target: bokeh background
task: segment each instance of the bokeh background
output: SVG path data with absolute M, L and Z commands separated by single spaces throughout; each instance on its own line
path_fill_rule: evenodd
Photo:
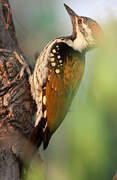
M 35 64 L 34 54 L 41 51 L 47 43 L 49 41 L 57 37 L 64 36 L 70 34 L 72 30 L 70 19 L 63 5 L 64 2 L 71 7 L 77 14 L 90 17 L 94 19 L 102 26 L 104 33 L 104 40 L 99 48 L 87 53 L 86 58 L 86 63 L 85 74 L 81 84 L 80 88 L 64 121 L 60 127 L 53 136 L 50 142 L 48 149 L 42 155 L 44 159 L 44 165 L 46 180 L 111 180 L 117 168 L 117 0 L 100 0 L 96 1 L 92 0 L 49 0 L 10 0 L 12 7 L 14 20 L 15 22 L 17 34 L 21 47 L 30 58 L 32 63 Z M 42 179 L 41 174 L 38 179 L 39 173 L 37 167 L 37 171 L 33 173 L 30 177 L 31 180 Z

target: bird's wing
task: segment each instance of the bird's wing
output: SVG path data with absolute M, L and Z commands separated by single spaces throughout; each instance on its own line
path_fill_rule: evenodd
M 47 147 L 52 134 L 59 126 L 63 120 L 67 112 L 72 100 L 73 95 L 75 94 L 76 88 L 78 85 L 78 75 L 79 77 L 79 82 L 81 78 L 81 76 L 79 73 L 80 71 L 82 75 L 82 69 L 78 69 L 79 67 L 77 55 L 74 55 L 74 57 L 72 57 L 72 50 L 69 46 L 62 42 L 57 42 L 52 45 L 52 46 L 50 51 L 48 55 L 48 74 L 47 79 L 44 85 L 43 84 L 42 99 L 42 115 L 41 119 L 35 128 L 34 135 L 38 133 L 38 144 L 39 146 L 43 140 L 43 146 L 45 150 Z

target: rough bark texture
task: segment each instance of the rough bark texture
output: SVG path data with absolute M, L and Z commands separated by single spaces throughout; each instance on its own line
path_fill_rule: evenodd
M 3 180 L 13 180 L 11 179 L 16 180 L 20 180 L 20 174 L 19 167 L 20 169 L 19 164 L 17 160 L 10 150 L 1 148 L 0 151 L 0 179 Z
M 36 149 L 28 140 L 28 138 L 31 134 L 34 127 L 33 119 L 33 115 L 35 110 L 35 105 L 32 99 L 30 90 L 30 86 L 28 80 L 28 74 L 24 66 L 24 65 L 20 59 L 22 60 L 21 54 L 23 56 L 19 47 L 17 40 L 16 35 L 9 4 L 8 0 L 3 0 L 5 1 L 0 2 L 0 180 L 19 180 L 21 177 L 21 162 L 23 162 L 31 157 L 33 153 Z

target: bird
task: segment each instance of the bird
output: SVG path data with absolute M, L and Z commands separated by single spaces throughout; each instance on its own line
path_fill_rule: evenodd
M 44 151 L 48 146 L 50 140 L 53 134 L 57 129 L 60 125 L 64 119 L 68 111 L 73 99 L 77 92 L 81 82 L 84 73 L 85 63 L 85 55 L 87 51 L 94 48 L 98 45 L 101 40 L 102 36 L 102 30 L 98 23 L 94 20 L 88 17 L 82 16 L 77 15 L 70 7 L 65 4 L 64 5 L 70 17 L 73 29 L 72 35 L 64 37 L 60 37 L 53 40 L 48 43 L 42 51 L 38 57 L 36 63 L 33 73 L 30 79 L 31 89 L 32 95 L 36 103 L 37 107 L 35 126 L 34 130 L 31 136 L 31 139 L 39 148 L 42 143 Z

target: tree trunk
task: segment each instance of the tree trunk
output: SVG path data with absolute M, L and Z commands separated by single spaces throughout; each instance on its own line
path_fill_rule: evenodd
M 32 132 L 34 128 L 33 116 L 35 111 L 35 104 L 32 98 L 28 78 L 29 80 L 29 68 L 27 64 L 27 60 L 19 47 L 18 41 L 17 40 L 13 21 L 12 16 L 10 9 L 9 0 L 3 0 L 0 3 L 0 180 L 21 180 L 21 173 L 22 165 L 28 160 L 32 158 L 33 154 L 37 149 L 28 139 Z M 41 158 L 38 156 L 39 160 Z

